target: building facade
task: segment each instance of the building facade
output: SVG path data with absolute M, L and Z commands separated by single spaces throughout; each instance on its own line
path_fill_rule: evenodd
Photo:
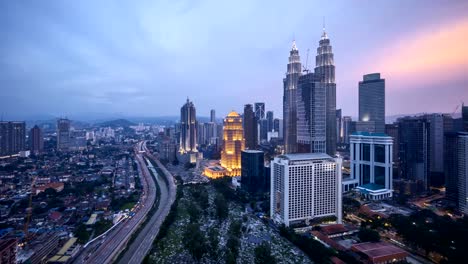
M 309 221 L 317 218 L 330 217 L 336 217 L 337 222 L 341 224 L 342 218 L 342 209 L 341 172 L 342 160 L 339 158 L 333 158 L 326 154 L 322 153 L 310 153 L 306 154 L 289 154 L 276 157 L 271 163 L 270 204 L 270 210 L 271 218 L 276 222 L 283 223 L 287 226 L 292 224 L 309 223 Z
M 299 77 L 298 86 L 296 95 L 297 101 L 297 153 L 325 153 L 327 150 L 326 146 L 327 140 L 327 119 L 326 94 L 327 88 L 325 83 L 321 82 L 321 78 L 314 73 L 308 73 Z
M 57 120 L 57 150 L 60 151 L 68 151 L 70 147 L 70 135 L 71 123 L 69 119 L 63 118 L 61 118 Z
M 26 146 L 25 142 L 26 138 L 26 127 L 25 122 L 9 121 L 0 121 L 0 156 L 6 156 L 18 154 L 21 151 L 25 150 Z
M 245 142 L 243 137 L 243 133 L 242 118 L 237 112 L 231 111 L 224 120 L 223 135 L 223 149 L 221 155 L 221 166 L 225 168 L 227 172 L 227 176 L 232 176 L 232 177 L 241 175 L 241 152 L 245 147 Z
M 196 110 L 194 104 L 187 98 L 186 103 L 182 106 L 181 111 L 181 117 L 180 122 L 181 126 L 180 135 L 180 145 L 179 152 L 183 154 L 184 153 L 190 153 L 197 152 L 197 146 L 198 148 L 197 140 L 198 138 L 197 133 L 197 129 Z
M 257 121 L 253 107 L 251 104 L 246 104 L 244 107 L 244 111 L 243 120 L 244 130 L 245 148 L 248 149 L 252 149 L 250 150 L 256 149 L 258 144 L 257 139 Z
M 342 142 L 342 111 L 341 109 L 337 109 L 336 112 L 336 140 L 337 144 L 341 144 Z
M 286 76 L 283 80 L 284 91 L 283 100 L 283 124 L 284 152 L 287 153 L 297 153 L 297 115 L 296 96 L 297 84 L 302 72 L 300 59 L 299 52 L 294 41 L 290 52 L 289 61 L 287 65 L 287 69 Z
M 266 185 L 267 183 L 264 164 L 264 152 L 257 150 L 243 150 L 241 153 L 241 188 L 252 194 L 267 191 L 270 187 Z
M 363 80 L 359 82 L 359 122 L 367 122 L 370 124 L 364 128 L 367 130 L 357 130 L 360 131 L 380 133 L 385 133 L 385 79 L 380 79 L 380 73 L 371 73 L 363 76 Z
M 468 133 L 463 133 L 458 136 L 458 145 L 457 149 L 458 155 L 458 206 L 460 212 L 468 216 Z
M 257 102 L 254 104 L 255 108 L 255 115 L 257 119 L 258 120 L 265 119 L 265 103 L 261 102 Z
M 392 197 L 393 189 L 393 165 L 393 138 L 381 133 L 357 132 L 350 136 L 350 157 L 351 179 L 358 182 L 357 189 L 365 198 L 372 200 L 380 200 Z
M 425 118 L 419 117 L 404 117 L 397 120 L 399 139 L 399 175 L 401 179 L 408 180 L 414 182 L 418 185 L 418 191 L 426 191 L 430 185 L 429 168 L 430 170 L 430 124 Z
M 30 137 L 29 139 L 31 152 L 36 155 L 42 153 L 44 149 L 44 143 L 42 130 L 36 125 L 30 130 Z
M 323 83 L 325 83 L 326 89 L 326 153 L 333 157 L 336 152 L 336 90 L 335 75 L 334 56 L 328 36 L 324 29 L 317 49 L 315 73 L 316 75 L 321 77 Z
M 342 143 L 347 144 L 349 144 L 349 136 L 354 132 L 353 129 L 353 122 L 351 117 L 349 116 L 344 116 L 342 119 Z
M 274 128 L 274 115 L 273 111 L 267 111 L 266 114 L 266 118 L 268 122 L 268 130 L 266 131 L 271 132 Z

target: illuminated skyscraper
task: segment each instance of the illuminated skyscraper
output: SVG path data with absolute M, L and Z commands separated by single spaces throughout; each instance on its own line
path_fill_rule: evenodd
M 326 153 L 334 157 L 336 150 L 336 91 L 335 74 L 334 57 L 328 36 L 324 28 L 317 50 L 315 73 L 318 76 L 322 78 L 322 82 L 324 82 L 326 87 Z
M 181 111 L 181 117 L 180 146 L 179 151 L 180 153 L 197 152 L 197 130 L 196 111 L 193 102 L 190 102 L 188 97 L 186 103 L 182 106 Z
M 224 120 L 224 124 L 223 131 L 224 129 L 223 142 L 223 149 L 221 155 L 221 166 L 226 168 L 228 176 L 241 176 L 241 151 L 244 150 L 245 142 L 243 137 L 243 133 L 242 118 L 237 112 L 231 111 Z
M 301 75 L 301 65 L 299 53 L 294 40 L 292 46 L 290 53 L 289 60 L 287 65 L 287 69 L 286 76 L 283 80 L 284 87 L 283 106 L 283 127 L 284 131 L 285 153 L 297 153 L 297 114 L 296 93 L 298 80 Z

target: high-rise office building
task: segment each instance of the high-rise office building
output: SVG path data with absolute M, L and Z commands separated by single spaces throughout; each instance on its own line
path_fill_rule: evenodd
M 323 153 L 309 153 L 305 154 L 288 154 L 275 157 L 271 164 L 270 203 L 270 210 L 271 218 L 276 222 L 283 223 L 287 226 L 298 223 L 304 223 L 308 224 L 310 220 L 317 218 L 335 216 L 340 224 L 342 220 L 342 201 L 341 180 L 342 176 L 341 171 L 342 162 L 341 158 L 333 158 Z
M 433 114 L 427 114 L 423 116 L 429 121 L 430 127 L 429 139 L 430 149 L 429 157 L 430 161 L 430 175 L 431 179 L 430 181 L 433 186 L 442 186 L 445 180 L 444 177 L 443 152 L 444 154 L 444 133 L 449 131 L 445 131 L 444 126 L 444 115 L 435 113 Z
M 265 172 L 264 161 L 264 152 L 257 150 L 243 150 L 241 153 L 241 188 L 245 190 L 250 193 L 254 193 L 263 192 L 269 190 L 269 186 L 266 186 L 267 181 Z
M 301 74 L 301 64 L 300 59 L 299 52 L 296 46 L 295 41 L 293 41 L 292 47 L 290 52 L 289 61 L 287 65 L 287 69 L 286 76 L 283 80 L 284 89 L 283 102 L 283 134 L 285 149 L 285 153 L 297 153 L 297 118 L 296 93 L 298 80 Z
M 269 124 L 268 119 L 262 119 L 258 121 L 259 133 L 259 140 L 260 142 L 265 141 L 267 141 L 268 133 L 269 132 L 268 127 Z
M 261 102 L 257 102 L 254 104 L 255 108 L 255 115 L 258 121 L 265 118 L 265 103 Z
M 180 145 L 179 152 L 182 153 L 197 152 L 197 129 L 196 110 L 194 104 L 187 98 L 186 102 L 181 108 L 181 117 L 180 124 L 181 122 Z
M 459 193 L 458 195 L 459 179 L 458 171 L 459 165 L 459 154 L 458 150 L 459 142 L 460 138 L 468 136 L 468 132 L 446 132 L 444 138 L 444 172 L 445 176 L 446 198 L 455 203 L 457 208 L 459 204 Z
M 325 83 L 321 82 L 321 78 L 314 73 L 308 73 L 301 76 L 300 75 L 296 91 L 297 105 L 297 153 L 325 153 L 327 149 L 326 147 L 327 137 L 326 133 L 327 129 L 326 114 L 327 110 L 326 105 L 326 97 L 327 87 Z
M 398 125 L 396 124 L 386 124 L 385 127 L 385 134 L 386 134 L 391 137 L 392 137 L 393 141 L 393 155 L 392 160 L 393 158 L 393 164 L 394 168 L 398 169 L 399 167 L 399 156 L 398 158 L 399 152 L 399 138 Z
M 393 169 L 392 165 L 393 153 L 393 141 L 391 137 L 381 133 L 357 132 L 350 136 L 350 143 L 351 179 L 358 180 L 357 190 L 366 198 L 372 200 L 380 200 L 392 197 L 393 189 L 392 180 L 393 182 Z
M 458 145 L 457 149 L 458 155 L 458 204 L 459 211 L 468 216 L 468 133 L 463 133 L 458 136 Z
M 468 106 L 465 106 L 463 103 L 462 106 L 462 116 L 463 126 L 463 130 L 466 132 L 468 132 Z
M 43 134 L 41 129 L 36 125 L 30 130 L 30 136 L 29 140 L 30 144 L 30 149 L 33 154 L 39 154 L 43 152 L 44 148 Z
M 342 142 L 342 111 L 341 109 L 337 109 L 336 112 L 336 140 L 337 144 L 341 144 Z
M 69 149 L 74 151 L 79 150 L 83 150 L 85 149 L 87 145 L 86 136 L 86 131 L 84 130 L 71 130 L 70 133 L 70 140 Z
M 60 151 L 68 151 L 70 147 L 71 144 L 70 139 L 70 130 L 71 124 L 69 119 L 63 118 L 61 118 L 57 120 L 57 150 Z
M 276 118 L 273 121 L 273 130 L 279 133 L 280 131 L 280 119 Z
M 224 125 L 223 129 L 224 133 L 223 140 L 223 149 L 221 155 L 221 166 L 225 168 L 227 172 L 227 176 L 241 176 L 241 151 L 244 150 L 245 143 L 243 135 L 242 117 L 237 113 L 233 111 L 228 114 L 224 120 Z
M 266 118 L 268 122 L 268 132 L 271 132 L 274 128 L 274 122 L 273 124 L 274 116 L 273 111 L 267 111 L 266 114 Z
M 0 156 L 5 156 L 17 154 L 21 151 L 25 150 L 26 144 L 25 146 L 26 134 L 26 127 L 25 122 L 11 121 L 0 121 Z
M 364 130 L 357 130 L 360 131 L 381 133 L 385 133 L 385 79 L 380 79 L 380 73 L 371 73 L 363 76 L 363 81 L 359 81 L 359 122 L 364 123 L 362 127 L 356 129 L 366 129 Z M 367 126 L 363 127 L 366 123 Z
M 216 123 L 216 116 L 215 111 L 213 108 L 210 112 L 210 122 L 215 123 Z
M 324 28 L 317 50 L 315 73 L 316 75 L 321 77 L 324 84 L 325 82 L 326 90 L 326 144 L 327 154 L 334 156 L 336 152 L 336 89 L 335 76 L 334 55 L 332 51 L 332 47 L 330 44 L 330 40 Z
M 418 191 L 424 191 L 428 189 L 430 185 L 429 168 L 430 170 L 430 123 L 425 117 L 404 117 L 397 120 L 399 136 L 399 174 L 400 178 L 412 181 L 418 183 Z
M 349 116 L 344 116 L 342 119 L 342 142 L 346 144 L 349 144 L 349 136 L 354 132 L 352 128 L 352 124 L 353 122 L 351 117 Z
M 250 149 L 252 150 L 256 149 L 258 144 L 257 141 L 257 121 L 255 115 L 254 110 L 251 104 L 246 104 L 244 107 L 243 121 L 244 129 L 244 133 L 245 145 L 246 149 Z

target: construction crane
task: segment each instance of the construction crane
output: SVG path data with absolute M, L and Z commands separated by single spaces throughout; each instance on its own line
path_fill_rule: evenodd
M 28 229 L 30 222 L 33 208 L 32 207 L 32 200 L 34 192 L 33 191 L 37 177 L 35 176 L 33 176 L 31 182 L 29 199 L 28 208 L 26 209 L 27 213 L 26 220 L 24 226 L 24 230 L 26 244 L 30 239 L 30 236 L 28 230 Z
M 306 62 L 304 67 L 303 65 L 303 72 L 305 72 L 309 73 L 308 65 L 308 61 L 309 53 L 310 49 L 307 49 Z

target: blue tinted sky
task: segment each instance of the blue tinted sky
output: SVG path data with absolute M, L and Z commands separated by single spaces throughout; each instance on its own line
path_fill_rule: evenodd
M 322 19 L 326 16 L 326 28 L 334 49 L 337 80 L 337 107 L 343 109 L 344 115 L 357 116 L 357 83 L 365 73 L 380 71 L 387 82 L 387 115 L 403 113 L 432 112 L 452 112 L 461 100 L 468 101 L 468 1 L 292 1 L 218 1 L 170 0 L 166 1 L 0 1 L 0 8 L 0 98 L 0 111 L 7 118 L 18 118 L 41 114 L 64 115 L 95 113 L 154 116 L 177 115 L 187 96 L 194 101 L 199 115 L 208 116 L 211 108 L 216 109 L 219 117 L 225 115 L 231 110 L 242 111 L 243 105 L 257 101 L 266 101 L 267 110 L 274 110 L 275 115 L 282 115 L 282 83 L 292 39 L 295 37 L 303 62 L 310 47 L 309 66 L 314 63 L 316 50 L 322 29 Z

